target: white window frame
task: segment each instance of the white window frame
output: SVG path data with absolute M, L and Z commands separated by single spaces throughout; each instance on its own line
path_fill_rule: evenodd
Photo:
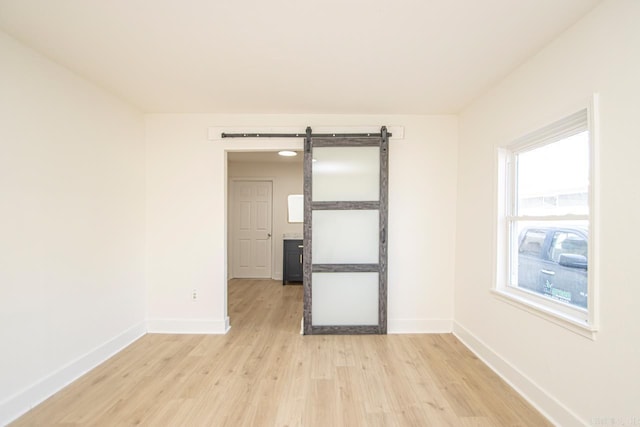
M 579 111 L 497 149 L 497 175 L 496 210 L 496 267 L 493 294 L 499 299 L 593 340 L 598 329 L 598 256 L 597 251 L 598 229 L 596 220 L 598 205 L 598 169 L 597 96 L 594 95 L 589 106 Z M 564 303 L 509 285 L 510 253 L 512 226 L 516 221 L 530 220 L 538 221 L 573 220 L 584 219 L 589 220 L 588 255 L 589 262 L 588 279 L 588 293 L 587 310 Z M 589 215 L 543 216 L 515 216 L 515 169 L 512 165 L 516 154 L 555 142 L 585 130 L 589 131 L 589 173 L 590 177 L 589 194 Z

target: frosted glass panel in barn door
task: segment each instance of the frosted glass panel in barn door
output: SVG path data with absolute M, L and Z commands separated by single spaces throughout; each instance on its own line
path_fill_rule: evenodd
M 388 146 L 388 136 L 384 127 L 379 134 L 351 136 L 321 137 L 306 136 L 305 145 L 305 263 L 304 291 L 305 295 L 304 334 L 386 334 L 386 265 Z

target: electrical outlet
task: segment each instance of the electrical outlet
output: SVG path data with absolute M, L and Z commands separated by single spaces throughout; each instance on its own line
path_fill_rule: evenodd
M 195 289 L 193 289 L 192 294 L 192 301 L 195 302 L 197 301 L 198 297 L 197 290 Z

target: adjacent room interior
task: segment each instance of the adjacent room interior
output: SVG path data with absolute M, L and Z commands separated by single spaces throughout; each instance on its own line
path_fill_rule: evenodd
M 637 119 L 640 115 L 640 2 L 633 0 L 412 1 L 332 2 L 113 2 L 0 0 L 0 425 L 192 424 L 197 425 L 634 425 L 640 423 L 640 321 L 637 252 L 640 216 Z M 304 223 L 288 221 L 288 196 L 305 194 L 302 157 L 277 157 L 278 150 L 303 153 L 305 138 L 221 138 L 222 132 L 303 133 L 308 125 L 316 132 L 377 132 L 388 126 L 388 222 L 384 242 L 386 261 L 385 335 L 301 335 L 305 286 L 287 272 L 287 244 L 293 261 L 304 262 Z M 313 202 L 322 209 L 380 210 L 381 200 L 355 202 Z M 259 204 L 261 227 L 247 238 L 241 222 L 251 203 Z M 260 251 L 245 251 L 248 238 Z
M 228 271 L 228 278 L 255 278 L 283 280 L 283 266 L 284 240 L 302 239 L 302 219 L 291 218 L 289 212 L 289 196 L 302 195 L 303 187 L 302 152 L 290 151 L 295 156 L 283 156 L 274 151 L 253 151 L 251 152 L 227 152 L 228 190 L 227 195 L 228 217 L 228 241 L 227 245 Z M 260 250 L 253 254 L 241 252 L 242 231 L 250 227 L 241 227 L 243 219 L 251 220 L 252 207 L 254 214 L 259 211 L 261 215 L 259 222 L 264 224 L 264 234 L 254 237 L 263 240 L 267 244 L 260 244 Z M 261 201 L 256 199 L 255 185 L 267 185 L 269 189 L 264 209 L 259 210 L 254 206 Z M 248 196 L 242 199 L 242 193 L 246 189 Z M 243 205 L 250 211 L 242 213 Z M 252 255 L 260 259 L 251 259 Z

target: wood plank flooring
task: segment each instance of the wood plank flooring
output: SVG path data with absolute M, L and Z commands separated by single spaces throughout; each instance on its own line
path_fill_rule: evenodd
M 543 426 L 552 425 L 450 334 L 366 336 L 303 336 L 299 335 L 302 312 L 302 287 L 269 280 L 231 280 L 229 284 L 229 311 L 233 327 L 227 335 L 146 335 L 112 358 L 15 421 L 14 426 L 137 425 L 164 426 L 504 426 Z

